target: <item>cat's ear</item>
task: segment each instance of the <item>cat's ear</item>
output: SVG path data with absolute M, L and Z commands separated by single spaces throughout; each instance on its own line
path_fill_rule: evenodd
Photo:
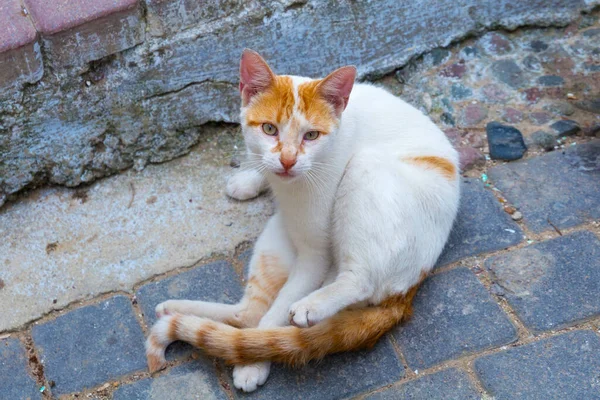
M 349 97 L 353 87 L 356 76 L 356 68 L 353 66 L 345 66 L 336 70 L 323 79 L 319 85 L 319 92 L 325 99 L 333 105 L 338 116 L 343 112 L 347 105 Z
M 240 91 L 243 106 L 246 106 L 252 97 L 253 96 L 265 90 L 273 83 L 275 76 L 274 74 L 264 59 L 256 52 L 249 49 L 245 49 L 242 54 L 240 65 Z

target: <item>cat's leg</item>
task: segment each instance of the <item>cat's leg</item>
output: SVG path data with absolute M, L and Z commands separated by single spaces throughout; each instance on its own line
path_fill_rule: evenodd
M 256 327 L 261 318 L 267 311 L 286 280 L 294 260 L 294 252 L 288 240 L 278 213 L 269 220 L 257 241 L 249 265 L 249 277 L 243 297 L 238 304 L 225 304 L 212 302 L 188 300 L 168 300 L 156 306 L 155 311 L 158 317 L 165 315 L 177 313 L 197 316 L 212 319 L 216 321 L 223 322 L 239 327 Z
M 254 169 L 245 169 L 238 172 L 228 180 L 226 188 L 226 194 L 231 197 L 237 200 L 248 200 L 256 197 L 268 189 L 267 181 L 263 174 Z
M 353 272 L 352 266 L 341 264 L 340 267 L 341 272 L 335 280 L 335 281 L 312 293 L 291 305 L 289 312 L 289 319 L 291 324 L 300 327 L 307 327 L 312 326 L 321 321 L 332 316 L 346 307 L 362 302 L 373 296 L 374 292 L 374 287 L 370 282 L 367 276 L 362 276 Z
M 289 271 L 294 263 L 296 256 L 295 251 L 285 231 L 279 215 L 277 214 L 272 217 L 256 244 L 253 257 L 250 262 L 249 278 L 244 297 L 241 310 L 235 313 L 232 319 L 225 322 L 233 325 L 243 327 L 256 327 L 269 309 L 288 278 Z M 233 371 L 233 379 L 235 387 L 247 392 L 254 391 L 260 385 L 264 384 L 270 372 L 270 362 L 260 362 L 247 365 L 235 365 Z
M 172 299 L 161 303 L 155 307 L 155 311 L 157 318 L 159 318 L 165 315 L 169 315 L 177 313 L 182 314 L 193 315 L 212 319 L 216 321 L 223 322 L 233 317 L 238 312 L 241 310 L 241 303 L 235 304 L 226 304 L 201 301 Z
M 323 283 L 329 264 L 327 257 L 308 251 L 300 251 L 286 283 L 281 289 L 268 311 L 260 321 L 258 328 L 268 328 L 288 325 L 289 308 L 291 304 L 319 287 Z M 234 386 L 247 392 L 253 391 L 267 380 L 270 369 L 270 362 L 263 362 L 242 366 L 235 366 L 234 371 Z

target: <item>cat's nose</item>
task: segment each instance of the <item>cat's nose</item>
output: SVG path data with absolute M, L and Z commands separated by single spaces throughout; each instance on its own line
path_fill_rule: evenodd
M 285 157 L 283 154 L 280 158 L 280 160 L 281 164 L 286 171 L 287 171 L 293 167 L 296 163 L 297 162 L 297 158 L 295 157 Z

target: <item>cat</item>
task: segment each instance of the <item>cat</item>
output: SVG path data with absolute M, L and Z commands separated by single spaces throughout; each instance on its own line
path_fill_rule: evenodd
M 348 66 L 337 69 L 323 79 L 276 75 L 260 55 L 250 50 L 244 50 L 240 63 L 241 123 L 248 154 L 247 168 L 230 178 L 225 191 L 229 196 L 241 200 L 253 198 L 270 187 L 277 204 L 277 210 L 256 242 L 250 262 L 248 283 L 242 300 L 234 305 L 185 300 L 169 300 L 156 306 L 157 320 L 146 342 L 148 365 L 152 373 L 165 365 L 164 350 L 174 340 L 186 341 L 234 365 L 233 380 L 236 388 L 249 392 L 266 382 L 272 361 L 300 365 L 328 354 L 372 346 L 387 331 L 410 315 L 412 300 L 420 283 L 435 264 L 447 240 L 457 212 L 459 200 L 458 155 L 442 131 L 424 114 L 386 91 L 369 84 L 355 84 L 356 67 Z

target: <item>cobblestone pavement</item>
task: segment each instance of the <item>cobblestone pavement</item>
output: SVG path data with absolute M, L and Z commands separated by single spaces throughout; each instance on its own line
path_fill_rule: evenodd
M 461 152 L 464 175 L 462 204 L 454 230 L 436 269 L 417 295 L 413 319 L 389 333 L 371 350 L 335 355 L 297 370 L 276 366 L 264 387 L 248 396 L 232 389 L 230 368 L 185 345 L 176 344 L 168 350 L 169 368 L 152 378 L 145 372 L 143 338 L 154 319 L 153 306 L 164 299 L 182 297 L 233 303 L 241 296 L 249 244 L 222 250 L 191 266 L 173 269 L 119 290 L 104 293 L 50 312 L 32 322 L 0 334 L 0 399 L 98 398 L 120 399 L 335 399 L 349 398 L 372 399 L 421 398 L 470 399 L 600 399 L 600 140 L 592 138 L 600 132 L 600 26 L 597 12 L 568 27 L 490 33 L 425 55 L 394 74 L 377 81 L 429 113 L 444 128 Z M 500 130 L 512 141 L 494 142 L 494 130 Z M 0 292 L 6 284 L 0 279 Z

